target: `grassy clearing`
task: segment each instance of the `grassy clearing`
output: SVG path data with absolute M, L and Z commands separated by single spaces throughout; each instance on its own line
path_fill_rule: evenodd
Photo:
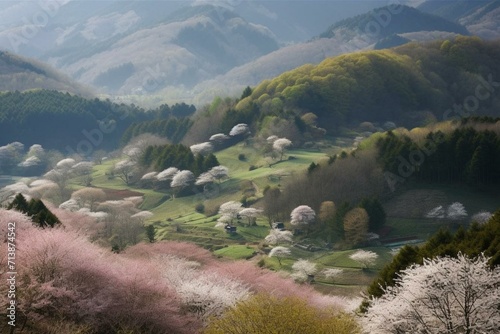
M 250 246 L 242 245 L 231 245 L 215 251 L 214 250 L 214 254 L 218 256 L 222 256 L 227 257 L 234 259 L 246 259 L 252 256 L 256 250 L 256 249 Z

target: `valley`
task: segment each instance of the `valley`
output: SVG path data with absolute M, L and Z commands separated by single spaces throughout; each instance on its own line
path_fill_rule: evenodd
M 57 0 L 0 2 L 0 249 L 0 298 L 1 332 L 38 334 L 225 333 L 385 334 L 389 333 L 500 332 L 500 306 L 500 58 L 499 1 L 404 1 L 395 5 L 379 1 L 144 1 L 114 0 L 106 1 Z M 461 306 L 470 302 L 475 311 L 468 312 Z

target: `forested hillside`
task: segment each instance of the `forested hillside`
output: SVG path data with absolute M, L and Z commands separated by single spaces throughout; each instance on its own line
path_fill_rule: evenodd
M 412 43 L 390 50 L 358 52 L 327 59 L 318 65 L 306 65 L 285 73 L 271 80 L 265 80 L 253 90 L 252 94 L 240 101 L 236 108 L 240 113 L 249 115 L 250 121 L 258 118 L 249 111 L 257 106 L 260 111 L 260 120 L 270 117 L 291 118 L 312 112 L 317 117 L 317 123 L 327 130 L 329 135 L 334 135 L 344 126 L 355 126 L 362 122 L 381 122 L 392 121 L 399 125 L 412 127 L 447 118 L 475 115 L 498 115 L 499 100 L 496 81 L 500 76 L 500 64 L 496 61 L 500 56 L 500 43 L 484 41 L 473 37 L 458 37 L 453 40 L 425 43 Z M 487 90 L 480 101 L 476 98 L 470 101 L 477 90 Z M 459 105 L 464 111 L 459 116 L 456 109 L 451 110 L 454 105 Z
M 91 91 L 84 86 L 75 82 L 71 79 L 47 65 L 40 62 L 7 52 L 0 51 L 0 91 L 23 91 L 31 89 L 50 89 L 69 92 L 73 94 L 77 94 L 88 97 L 92 95 Z
M 171 107 L 164 105 L 154 110 L 147 111 L 134 105 L 116 104 L 108 100 L 88 99 L 66 93 L 44 90 L 23 92 L 10 92 L 0 93 L 0 141 L 4 144 L 17 141 L 29 146 L 37 143 L 48 149 L 56 149 L 68 154 L 75 152 L 84 155 L 89 155 L 96 150 L 113 150 L 119 147 L 124 132 L 131 126 L 130 130 L 126 133 L 127 140 L 137 135 L 147 132 L 155 133 L 176 141 L 180 140 L 190 125 L 190 121 L 185 117 L 194 112 L 195 108 L 184 104 L 178 104 Z M 150 122 L 143 125 L 144 120 Z

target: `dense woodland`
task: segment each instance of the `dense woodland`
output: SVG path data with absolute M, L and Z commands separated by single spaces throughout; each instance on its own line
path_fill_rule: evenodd
M 390 120 L 410 128 L 435 121 L 456 117 L 486 114 L 494 115 L 495 111 L 499 104 L 496 89 L 498 85 L 495 81 L 500 75 L 500 66 L 496 60 L 499 56 L 500 50 L 498 43 L 485 41 L 472 37 L 458 37 L 452 41 L 422 43 L 410 43 L 394 49 L 353 53 L 327 59 L 318 65 L 305 65 L 292 71 L 287 72 L 271 80 L 266 80 L 253 89 L 252 95 L 241 100 L 235 108 L 254 117 L 249 110 L 254 110 L 257 106 L 261 113 L 269 118 L 287 118 L 293 122 L 294 118 L 310 112 L 317 116 L 318 123 L 327 130 L 327 134 L 333 135 L 344 126 L 354 126 L 364 121 L 383 122 Z M 477 106 L 464 99 L 469 95 L 474 96 L 477 89 L 485 93 Z M 446 113 L 455 104 L 463 105 L 466 110 L 462 114 Z M 266 122 L 260 122 L 262 128 Z
M 472 127 L 473 120 L 464 119 L 461 126 L 450 133 L 446 134 L 439 132 L 431 132 L 426 135 L 424 140 L 413 140 L 407 135 L 398 136 L 389 131 L 385 137 L 378 140 L 377 145 L 380 152 L 380 160 L 385 171 L 406 177 L 410 176 L 418 182 L 436 182 L 467 183 L 473 185 L 494 185 L 500 183 L 500 140 L 498 134 L 498 129 L 480 131 Z M 493 125 L 499 122 L 499 119 L 487 119 L 487 123 Z

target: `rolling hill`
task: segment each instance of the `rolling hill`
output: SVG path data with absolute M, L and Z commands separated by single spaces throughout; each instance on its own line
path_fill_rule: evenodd
M 500 66 L 496 60 L 500 57 L 500 42 L 487 42 L 475 37 L 458 37 L 454 40 L 439 41 L 424 43 L 411 43 L 394 49 L 358 52 L 326 59 L 318 65 L 305 65 L 269 80 L 265 80 L 254 88 L 252 95 L 240 101 L 236 108 L 242 113 L 257 106 L 261 110 L 260 121 L 266 117 L 287 117 L 313 112 L 318 118 L 317 122 L 331 134 L 346 125 L 351 127 L 365 121 L 382 123 L 390 120 L 408 127 L 412 127 L 453 116 L 460 117 L 451 108 L 455 105 L 459 105 L 466 109 L 466 113 L 498 115 L 499 102 L 498 93 L 493 86 L 498 84 L 494 80 L 500 76 Z M 473 99 L 475 93 L 485 80 L 490 80 L 493 93 L 479 102 L 474 106 L 468 101 Z
M 0 51 L 0 91 L 24 91 L 34 89 L 45 89 L 62 91 L 89 97 L 93 95 L 90 89 L 82 85 L 77 83 L 68 77 L 47 65 L 35 60 L 27 58 L 7 52 Z

